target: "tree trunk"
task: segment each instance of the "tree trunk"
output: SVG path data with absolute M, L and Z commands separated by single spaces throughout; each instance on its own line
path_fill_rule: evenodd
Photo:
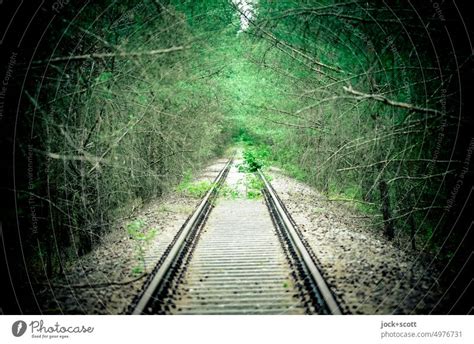
M 408 223 L 410 227 L 410 234 L 411 246 L 413 250 L 416 250 L 416 224 L 414 216 L 414 212 L 413 208 L 415 207 L 414 196 L 411 192 L 410 197 L 411 207 L 409 216 Z
M 391 211 L 390 202 L 387 183 L 382 179 L 379 183 L 379 188 L 382 205 L 382 209 L 381 209 L 383 217 L 384 223 L 384 228 L 385 234 L 389 239 L 393 239 L 394 235 L 394 227 L 393 220 L 391 216 Z

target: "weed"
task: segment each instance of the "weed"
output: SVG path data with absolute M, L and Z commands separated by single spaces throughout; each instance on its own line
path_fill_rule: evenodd
M 262 195 L 260 191 L 250 190 L 248 190 L 247 193 L 247 198 L 250 199 L 260 199 Z
M 239 190 L 235 187 L 229 186 L 228 184 L 224 184 L 219 190 L 219 194 L 220 196 L 225 198 L 236 199 L 240 197 L 241 196 Z
M 205 196 L 208 191 L 212 188 L 214 184 L 208 181 L 203 181 L 191 182 L 186 180 L 184 181 L 178 185 L 177 190 L 183 194 L 194 198 L 201 198 Z
M 246 176 L 246 195 L 248 199 L 260 199 L 262 196 L 262 191 L 260 191 L 264 188 L 264 184 L 260 177 L 254 174 L 250 174 Z
M 148 243 L 156 237 L 157 229 L 153 228 L 147 231 L 144 230 L 144 224 L 145 224 L 143 220 L 138 219 L 127 224 L 126 228 L 129 235 L 132 240 L 134 240 L 136 248 L 135 248 L 138 264 L 132 269 L 132 273 L 136 275 L 143 273 L 146 269 L 144 257 L 145 248 Z
M 141 265 L 136 265 L 136 266 L 132 268 L 132 274 L 137 275 L 135 276 L 141 275 L 144 271 L 144 267 Z
M 262 168 L 266 165 L 266 161 L 269 155 L 268 150 L 264 147 L 250 147 L 245 150 L 243 154 L 244 162 L 243 164 L 239 165 L 239 172 L 255 172 Z

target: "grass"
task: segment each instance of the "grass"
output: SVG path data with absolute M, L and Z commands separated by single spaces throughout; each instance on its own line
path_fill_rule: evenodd
M 257 175 L 253 174 L 247 174 L 244 180 L 245 192 L 243 193 L 239 190 L 238 185 L 232 186 L 225 184 L 219 189 L 219 196 L 224 198 L 233 200 L 241 198 L 252 199 L 250 200 L 259 199 L 263 196 L 261 190 L 264 187 L 263 183 Z
M 365 202 L 363 199 L 363 193 L 361 188 L 357 185 L 353 185 L 349 184 L 349 186 L 339 187 L 334 183 L 330 183 L 329 186 L 327 195 L 329 199 L 336 200 L 340 199 L 341 201 L 350 202 L 356 210 L 368 215 L 377 214 L 379 210 L 376 205 L 369 202 Z
M 200 181 L 192 182 L 186 178 L 177 186 L 177 191 L 185 195 L 190 197 L 199 199 L 205 196 L 208 191 L 213 187 L 214 183 L 207 181 Z
M 157 233 L 157 229 L 153 228 L 146 230 L 144 220 L 138 219 L 127 224 L 126 227 L 127 232 L 132 240 L 134 240 L 136 248 L 135 251 L 138 264 L 132 268 L 132 273 L 135 275 L 139 275 L 143 273 L 146 269 L 144 257 L 145 248 L 155 237 Z
M 262 189 L 264 188 L 264 184 L 260 177 L 254 174 L 248 174 L 246 177 L 246 195 L 248 199 L 260 199 L 262 196 Z

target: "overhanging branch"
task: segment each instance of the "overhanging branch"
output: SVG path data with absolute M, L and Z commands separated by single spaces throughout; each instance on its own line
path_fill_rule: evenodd
M 136 57 L 157 55 L 170 53 L 183 50 L 189 48 L 185 46 L 174 46 L 169 48 L 163 49 L 159 49 L 146 51 L 134 52 L 127 52 L 105 53 L 95 53 L 89 54 L 68 56 L 62 57 L 54 57 L 49 59 L 33 61 L 34 65 L 54 63 L 57 62 L 65 62 L 78 61 L 90 59 L 98 59 L 112 57 Z
M 343 86 L 343 90 L 346 92 L 359 97 L 361 99 L 370 99 L 378 101 L 383 103 L 389 105 L 396 107 L 405 109 L 416 112 L 437 114 L 443 117 L 444 113 L 435 109 L 421 107 L 408 103 L 395 101 L 378 94 L 370 94 L 361 92 L 353 89 L 352 86 Z

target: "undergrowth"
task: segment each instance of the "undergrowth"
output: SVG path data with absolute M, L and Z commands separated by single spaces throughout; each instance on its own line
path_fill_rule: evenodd
M 182 194 L 190 197 L 199 199 L 205 196 L 208 191 L 213 187 L 214 183 L 207 181 L 191 181 L 189 176 L 185 178 L 176 188 L 178 192 Z
M 248 199 L 260 199 L 262 196 L 262 189 L 264 188 L 264 184 L 260 177 L 258 175 L 254 174 L 248 174 L 246 177 L 246 195 Z
M 135 243 L 135 251 L 136 257 L 138 264 L 132 268 L 132 273 L 136 275 L 140 275 L 146 271 L 145 259 L 144 258 L 145 248 L 155 237 L 157 233 L 157 228 L 146 229 L 144 220 L 138 219 L 127 224 L 126 229 L 129 236 Z

